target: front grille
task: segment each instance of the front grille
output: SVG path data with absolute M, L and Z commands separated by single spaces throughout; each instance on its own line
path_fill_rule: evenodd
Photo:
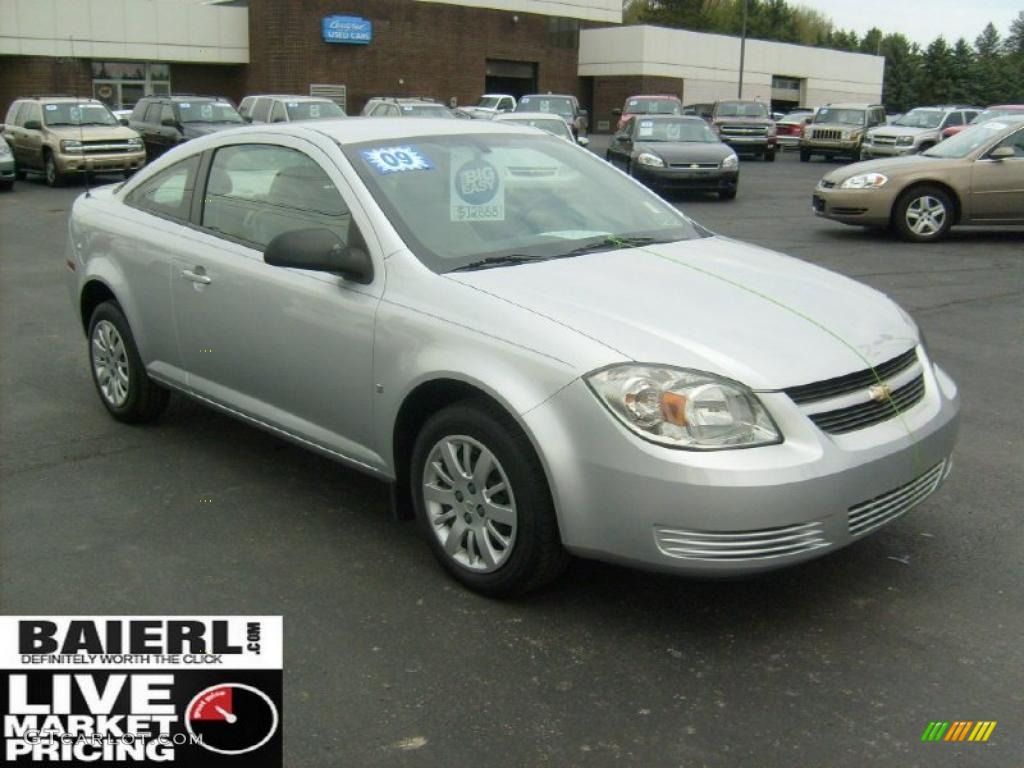
M 878 528 L 896 519 L 923 501 L 936 490 L 948 474 L 952 464 L 951 459 L 945 459 L 914 480 L 893 490 L 849 508 L 848 513 L 849 530 L 852 536 L 862 535 Z
M 85 153 L 107 154 L 140 151 L 140 147 L 130 145 L 127 140 L 100 140 L 96 141 L 87 141 L 83 143 L 83 149 Z
M 878 145 L 895 145 L 896 141 L 896 137 L 876 136 L 872 136 L 871 143 Z
M 768 127 L 762 126 L 726 125 L 721 125 L 721 132 L 724 134 L 741 136 L 764 135 L 768 132 Z
M 777 558 L 795 555 L 829 545 L 819 522 L 810 522 L 794 525 L 750 531 L 726 532 L 704 532 L 655 526 L 655 537 L 658 548 L 664 554 L 675 558 L 708 561 L 727 561 L 731 562 Z
M 844 408 L 810 415 L 811 420 L 822 430 L 831 434 L 841 434 L 869 427 L 887 420 L 913 406 L 923 398 L 925 388 L 923 375 L 919 375 L 906 385 L 894 391 L 886 398 L 879 402 L 873 400 Z
M 842 131 L 837 129 L 814 129 L 812 132 L 812 138 L 822 140 L 842 140 Z
M 856 215 L 862 215 L 867 212 L 867 208 L 859 207 L 833 207 L 831 212 L 837 215 L 847 215 L 851 216 Z
M 700 170 L 710 170 L 717 169 L 720 165 L 716 162 L 702 162 L 700 163 L 671 163 L 670 167 L 675 168 Z
M 907 369 L 917 360 L 916 350 L 912 348 L 906 352 L 877 366 L 854 373 L 810 384 L 791 387 L 783 391 L 797 404 L 800 405 L 833 398 L 871 387 Z

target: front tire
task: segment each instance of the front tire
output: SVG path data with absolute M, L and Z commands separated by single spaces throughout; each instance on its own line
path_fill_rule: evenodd
M 47 151 L 44 156 L 44 177 L 47 185 L 51 187 L 60 187 L 64 185 L 65 178 L 57 166 L 54 158 L 52 152 Z
M 800 162 L 806 163 L 811 161 L 811 154 L 808 150 L 800 149 L 799 156 Z
M 554 507 L 544 470 L 527 436 L 501 408 L 485 400 L 473 400 L 452 405 L 431 416 L 417 437 L 413 451 L 410 480 L 416 515 L 437 558 L 445 569 L 466 587 L 493 598 L 526 593 L 558 577 L 569 560 L 561 543 Z
M 769 150 L 766 150 L 763 156 L 763 160 L 770 162 L 774 162 L 776 158 L 776 152 L 773 148 Z
M 13 189 L 14 185 L 14 180 L 5 180 L 0 182 L 0 190 L 5 191 L 9 191 Z
M 932 185 L 920 185 L 904 192 L 894 206 L 892 225 L 901 238 L 913 242 L 934 242 L 942 239 L 947 235 L 952 225 L 955 212 L 954 204 L 948 193 L 942 188 Z
M 148 377 L 126 318 L 116 301 L 105 301 L 95 308 L 89 323 L 89 354 L 92 377 L 101 401 L 111 415 L 117 420 L 128 423 L 144 423 L 156 420 L 169 403 L 169 392 Z
M 735 187 L 730 189 L 723 189 L 719 190 L 718 195 L 721 200 L 733 200 L 737 197 L 738 188 Z

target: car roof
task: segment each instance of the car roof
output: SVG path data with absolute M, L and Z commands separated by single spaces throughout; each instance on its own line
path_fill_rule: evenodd
M 666 94 L 637 94 L 636 95 L 628 96 L 626 100 L 645 98 L 643 99 L 668 100 L 681 101 L 677 96 Z
M 546 119 L 559 120 L 567 124 L 565 119 L 560 115 L 556 113 L 533 111 L 517 111 L 519 112 L 507 113 L 497 115 L 494 119 L 498 121 L 523 121 L 531 119 Z
M 38 95 L 36 96 L 26 97 L 22 100 L 42 102 L 63 103 L 92 103 L 103 104 L 99 100 L 91 97 L 80 97 L 61 95 L 50 96 L 44 95 Z
M 576 97 L 572 95 L 568 94 L 546 93 L 534 93 L 530 94 L 524 94 L 520 99 L 530 98 L 537 97 L 551 97 L 560 98 L 575 99 Z
M 244 98 L 265 98 L 292 101 L 332 101 L 328 97 L 322 96 L 316 96 L 292 94 L 250 94 Z
M 1003 105 L 992 105 L 985 108 L 986 110 L 1003 109 L 1008 109 L 1019 110 L 1024 111 L 1024 104 L 1005 104 Z
M 379 118 L 353 117 L 304 122 L 300 125 L 281 124 L 265 127 L 261 126 L 261 130 L 288 133 L 298 130 L 312 130 L 324 135 L 341 145 L 354 144 L 372 140 L 382 142 L 401 140 L 406 141 L 419 137 L 484 134 L 533 133 L 530 128 L 517 126 L 507 121 L 469 120 L 441 120 L 426 118 L 410 118 L 388 117 Z
M 833 103 L 820 106 L 818 109 L 868 109 L 881 107 L 881 104 L 855 103 Z
M 702 117 L 695 115 L 646 114 L 645 114 L 631 116 L 631 119 L 646 121 L 687 121 L 707 125 L 706 121 Z

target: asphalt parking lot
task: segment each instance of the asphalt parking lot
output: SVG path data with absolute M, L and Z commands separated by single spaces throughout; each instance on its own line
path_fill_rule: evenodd
M 67 211 L 82 186 L 52 191 L 33 179 L 0 196 L 0 608 L 3 614 L 282 614 L 285 618 L 285 742 L 288 768 L 362 766 L 847 766 L 1017 766 L 1024 751 L 1024 520 L 1024 410 L 1020 406 L 1024 368 L 1024 230 L 958 230 L 944 243 L 920 247 L 813 217 L 810 190 L 831 163 L 800 164 L 791 152 L 772 164 L 744 161 L 737 201 L 682 197 L 677 205 L 714 230 L 832 268 L 888 293 L 910 311 L 927 335 L 930 351 L 960 385 L 964 418 L 953 475 L 939 495 L 876 535 L 827 559 L 757 579 L 720 582 L 686 580 L 577 561 L 559 583 L 519 601 L 493 602 L 458 588 L 437 566 L 414 526 L 390 518 L 387 487 L 180 398 L 156 427 L 127 427 L 107 417 L 89 379 L 84 338 L 69 303 L 63 272 Z M 998 726 L 985 744 L 919 742 L 931 720 L 998 720 Z

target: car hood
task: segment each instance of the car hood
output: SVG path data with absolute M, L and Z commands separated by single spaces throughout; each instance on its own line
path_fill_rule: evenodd
M 648 247 L 596 253 L 572 258 L 446 275 L 451 279 L 538 314 L 600 342 L 627 359 L 699 369 L 729 377 L 761 390 L 770 390 L 832 378 L 888 360 L 917 343 L 917 331 L 911 319 L 884 294 L 835 273 L 770 251 L 717 236 Z
M 243 127 L 245 123 L 186 123 L 183 128 L 183 133 L 186 137 L 191 138 L 208 135 L 221 131 L 230 129 Z
M 870 131 L 870 135 L 875 136 L 895 137 L 902 136 L 915 136 L 927 133 L 935 133 L 939 128 L 932 128 L 932 129 L 916 127 L 888 126 L 874 128 Z
M 116 140 L 121 140 L 140 137 L 138 133 L 133 129 L 120 125 L 114 126 L 47 126 L 48 130 L 61 139 L 89 141 Z
M 638 142 L 633 145 L 636 152 L 646 152 L 653 153 L 669 163 L 720 162 L 726 157 L 733 154 L 732 150 L 724 144 L 717 142 Z
M 853 176 L 871 172 L 883 173 L 888 176 L 893 177 L 916 174 L 926 166 L 930 172 L 939 172 L 964 163 L 965 159 L 957 159 L 933 158 L 918 154 L 872 160 L 850 164 L 836 169 L 825 175 L 823 179 L 838 183 Z

